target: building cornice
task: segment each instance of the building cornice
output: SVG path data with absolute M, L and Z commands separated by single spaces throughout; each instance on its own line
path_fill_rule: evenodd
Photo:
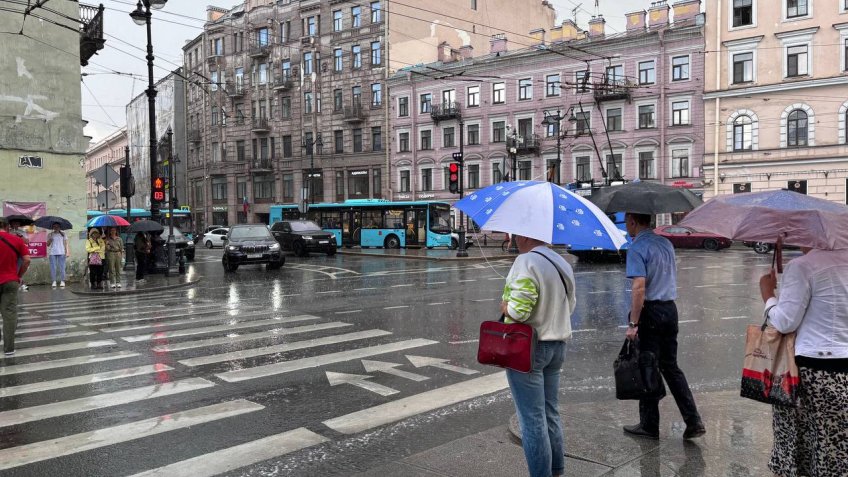
M 742 46 L 746 46 L 754 44 L 758 44 L 764 37 L 763 35 L 756 36 L 726 41 L 722 42 L 722 45 L 727 48 L 732 48 Z
M 754 94 L 762 94 L 780 92 L 784 92 L 788 90 L 803 89 L 842 85 L 848 85 L 848 76 L 839 76 L 830 78 L 803 80 L 805 81 L 779 83 L 727 90 L 721 90 L 707 93 L 706 91 L 702 99 L 706 100 L 721 98 L 747 96 Z
M 796 38 L 794 37 L 805 36 L 813 35 L 821 28 L 818 26 L 802 29 L 783 32 L 775 33 L 775 37 L 779 39 Z

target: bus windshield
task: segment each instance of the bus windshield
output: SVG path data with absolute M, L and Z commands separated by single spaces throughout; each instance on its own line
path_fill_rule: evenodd
M 444 234 L 448 234 L 451 232 L 450 223 L 450 207 L 446 204 L 431 204 L 429 210 L 430 210 L 429 225 L 430 231 L 434 233 Z

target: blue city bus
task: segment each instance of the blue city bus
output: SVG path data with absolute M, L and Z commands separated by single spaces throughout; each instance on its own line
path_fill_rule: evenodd
M 417 247 L 451 247 L 450 204 L 441 202 L 415 201 L 392 202 L 380 199 L 356 199 L 338 203 L 320 203 L 310 205 L 306 218 L 319 224 L 324 230 L 334 234 L 337 246 L 350 246 L 396 248 Z M 302 217 L 296 205 L 275 205 L 270 207 L 269 221 L 271 225 L 282 220 L 298 219 Z
M 627 249 L 632 241 L 627 233 L 623 211 L 607 215 L 608 217 L 616 226 L 620 230 L 626 241 L 619 251 L 609 249 L 593 248 L 578 246 L 569 247 L 569 252 L 582 259 L 588 259 L 588 260 L 605 258 L 618 257 L 624 258 Z M 615 187 L 613 186 L 603 186 L 588 182 L 575 182 L 564 185 L 565 188 L 587 199 L 591 197 L 592 193 L 603 187 Z

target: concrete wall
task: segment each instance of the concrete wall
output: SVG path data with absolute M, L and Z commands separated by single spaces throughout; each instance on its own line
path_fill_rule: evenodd
M 83 134 L 80 79 L 79 34 L 46 22 L 30 19 L 24 25 L 24 35 L 5 35 L 0 45 L 0 185 L 0 202 L 46 202 L 47 214 L 64 216 L 78 228 L 70 233 L 73 256 L 67 269 L 77 276 L 82 270 L 85 256 L 83 242 L 77 238 L 85 223 L 86 193 L 83 159 L 88 140 Z M 34 260 L 27 279 L 30 284 L 49 280 L 49 266 L 46 258 Z M 0 15 L 0 31 L 19 31 L 22 15 L 6 12 Z M 62 14 L 75 18 L 79 17 L 79 4 L 67 1 L 51 3 L 51 8 Z M 41 157 L 43 168 L 19 167 L 21 156 Z M 68 21 L 40 9 L 39 15 L 60 22 Z

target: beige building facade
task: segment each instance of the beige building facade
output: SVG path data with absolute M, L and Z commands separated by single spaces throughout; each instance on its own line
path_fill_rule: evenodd
M 111 184 L 101 184 L 93 177 L 93 173 L 105 165 L 109 165 L 115 172 L 119 173 L 126 160 L 125 155 L 125 149 L 128 145 L 126 126 L 114 132 L 100 141 L 94 144 L 86 151 L 84 168 L 86 173 L 87 197 L 87 209 L 92 210 L 107 210 L 115 208 L 125 207 L 125 199 L 120 196 L 120 181 L 118 180 Z M 101 193 L 108 190 L 108 205 L 105 200 L 107 195 Z
M 846 142 L 846 117 L 848 110 L 848 4 L 845 0 L 716 0 L 709 2 L 706 11 L 705 147 L 704 168 L 706 198 L 723 194 L 786 188 L 825 199 L 847 203 L 846 186 L 848 179 L 848 146 Z

